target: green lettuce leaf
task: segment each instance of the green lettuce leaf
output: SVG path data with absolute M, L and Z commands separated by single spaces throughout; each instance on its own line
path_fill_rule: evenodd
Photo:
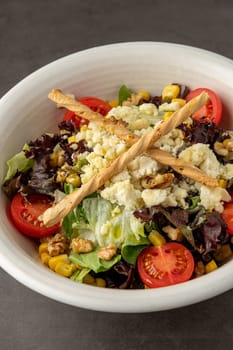
M 91 270 L 88 268 L 83 268 L 83 269 L 75 271 L 73 275 L 70 277 L 73 281 L 77 282 L 82 283 L 84 278 Z
M 100 197 L 94 198 L 86 198 L 82 203 L 84 211 L 85 211 L 87 220 L 89 224 L 89 228 L 93 233 L 95 237 L 96 241 L 99 246 L 105 246 L 113 244 L 120 248 L 123 243 L 131 236 L 135 237 L 136 241 L 140 239 L 140 237 L 145 237 L 144 228 L 144 223 L 143 223 L 133 215 L 133 213 L 125 208 L 114 205 L 110 202 Z
M 64 231 L 67 237 L 70 239 L 77 235 L 74 234 L 74 230 L 76 230 L 85 229 L 89 227 L 88 221 L 86 215 L 84 208 L 83 210 L 82 201 L 77 207 L 72 210 L 69 214 L 64 217 L 62 224 L 62 228 Z M 68 194 L 74 191 L 74 187 L 72 185 L 66 184 L 64 186 L 64 190 L 66 194 Z
M 138 256 L 142 250 L 151 244 L 147 238 L 145 237 L 140 237 L 140 239 L 138 241 L 134 236 L 130 236 L 122 246 L 121 251 L 122 256 L 125 261 L 130 264 L 135 264 Z
M 119 90 L 118 97 L 119 105 L 122 105 L 123 101 L 124 101 L 131 97 L 131 91 L 124 85 L 122 85 Z
M 87 253 L 80 253 L 82 254 L 75 253 L 71 253 L 69 257 L 69 258 L 73 263 L 78 264 L 83 267 L 87 268 L 95 272 L 95 273 L 104 272 L 108 270 L 114 265 L 121 260 L 121 255 L 117 255 L 112 259 L 108 261 L 103 260 L 99 258 L 97 251 L 98 250 L 94 250 L 94 251 Z
M 6 162 L 6 163 L 8 167 L 7 173 L 4 179 L 4 183 L 14 177 L 17 172 L 25 172 L 31 168 L 33 167 L 34 161 L 33 159 L 30 159 L 25 156 L 25 154 L 24 150 L 28 150 L 30 148 L 29 147 L 26 143 L 23 148 L 23 150 L 16 154 Z

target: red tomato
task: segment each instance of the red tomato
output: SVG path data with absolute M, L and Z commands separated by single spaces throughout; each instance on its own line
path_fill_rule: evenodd
M 30 195 L 25 198 L 20 194 L 16 194 L 13 199 L 11 203 L 10 211 L 13 222 L 19 231 L 24 234 L 28 236 L 35 237 L 45 237 L 50 235 L 56 232 L 59 228 L 59 224 L 50 227 L 46 227 L 43 222 L 39 220 L 39 216 L 47 209 L 51 207 L 52 203 L 50 199 L 45 195 L 35 194 L 37 195 Z
M 232 201 L 228 203 L 225 203 L 224 208 L 224 210 L 221 215 L 222 215 L 223 220 L 225 221 L 228 227 L 228 230 L 229 234 L 233 234 L 233 203 Z
M 87 106 L 94 111 L 99 113 L 103 115 L 104 116 L 110 111 L 111 107 L 110 105 L 109 105 L 104 101 L 98 98 L 90 97 L 83 97 L 77 100 Z M 67 111 L 65 115 L 63 120 L 67 121 L 72 120 L 75 124 L 78 129 L 83 125 L 87 125 L 89 121 L 76 115 L 75 114 L 75 113 L 71 111 Z
M 199 120 L 202 118 L 200 117 L 205 117 L 206 122 L 213 122 L 217 125 L 219 125 L 222 117 L 222 103 L 220 99 L 217 94 L 213 91 L 207 88 L 198 88 L 194 90 L 193 90 L 186 96 L 186 100 L 188 101 L 200 94 L 201 92 L 206 91 L 209 95 L 210 98 L 208 102 L 199 110 L 193 114 L 193 118 Z
M 191 253 L 186 247 L 179 243 L 174 242 L 170 242 L 165 244 L 158 247 L 150 247 L 146 248 L 140 253 L 138 257 L 137 264 L 139 275 L 143 283 L 149 287 L 154 288 L 167 286 L 183 282 L 188 280 L 191 278 L 194 268 L 194 261 L 193 257 Z

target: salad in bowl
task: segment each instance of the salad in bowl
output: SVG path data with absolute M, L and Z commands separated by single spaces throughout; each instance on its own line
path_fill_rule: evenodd
M 215 92 L 208 87 L 192 89 L 176 82 L 165 85 L 158 96 L 151 91 L 137 91 L 122 84 L 114 100 L 105 100 L 103 96 L 74 96 L 70 90 L 66 95 L 60 90 L 52 90 L 48 97 L 64 112 L 63 120 L 59 121 L 56 131 L 45 130 L 42 135 L 32 140 L 26 140 L 22 149 L 7 161 L 7 170 L 2 187 L 10 202 L 10 218 L 19 232 L 35 242 L 40 260 L 51 271 L 75 282 L 99 287 L 119 289 L 144 289 L 166 287 L 198 278 L 219 268 L 232 258 L 233 240 L 233 204 L 232 200 L 233 172 L 233 132 L 219 126 L 223 116 L 221 100 Z

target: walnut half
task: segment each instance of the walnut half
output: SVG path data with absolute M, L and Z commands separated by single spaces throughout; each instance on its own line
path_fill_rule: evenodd
M 60 233 L 58 233 L 54 236 L 48 239 L 48 252 L 51 257 L 59 255 L 65 253 L 68 248 L 68 244 L 66 236 Z
M 170 173 L 167 173 L 163 174 L 158 174 L 145 176 L 141 181 L 141 184 L 143 188 L 149 189 L 158 188 L 162 189 L 166 188 L 170 186 L 174 179 L 174 174 Z
M 77 238 L 73 238 L 71 242 L 70 247 L 73 252 L 80 253 L 85 253 L 93 251 L 94 247 L 93 241 L 89 240 L 79 237 L 75 237 Z
M 108 245 L 110 246 L 100 248 L 98 251 L 98 256 L 103 260 L 109 261 L 110 260 L 117 254 L 117 247 L 114 245 Z

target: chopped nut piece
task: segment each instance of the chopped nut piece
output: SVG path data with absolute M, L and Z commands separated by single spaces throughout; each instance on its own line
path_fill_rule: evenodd
M 60 233 L 57 233 L 55 236 L 51 237 L 49 241 L 48 242 L 48 252 L 51 257 L 59 255 L 65 253 L 68 248 L 67 237 Z
M 225 147 L 223 143 L 216 141 L 214 144 L 214 150 L 217 154 L 222 156 L 226 156 L 228 155 L 228 151 L 226 147 Z
M 136 106 L 141 104 L 143 101 L 143 96 L 140 94 L 134 94 L 132 93 L 130 98 L 129 98 L 125 101 L 123 101 L 122 105 L 125 106 L 136 105 Z
M 205 274 L 205 267 L 203 262 L 202 261 L 198 261 L 196 264 L 194 272 L 195 273 L 195 277 L 199 277 Z
M 108 261 L 112 259 L 117 253 L 117 247 L 114 245 L 109 245 L 111 246 L 104 247 L 99 249 L 98 252 L 98 256 L 102 259 Z
M 70 247 L 73 252 L 80 253 L 85 253 L 93 251 L 94 247 L 93 242 L 90 240 L 85 239 L 78 237 L 74 238 L 73 238 L 71 242 Z
M 168 237 L 172 240 L 174 240 L 181 241 L 183 237 L 182 233 L 181 232 L 178 228 L 173 228 L 173 227 L 169 225 L 162 228 L 162 229 L 166 234 L 167 232 Z
M 174 177 L 174 174 L 170 173 L 165 173 L 167 174 L 159 174 L 147 176 L 142 179 L 141 184 L 143 188 L 151 189 L 155 188 L 159 188 L 161 189 L 169 187 L 173 181 Z

